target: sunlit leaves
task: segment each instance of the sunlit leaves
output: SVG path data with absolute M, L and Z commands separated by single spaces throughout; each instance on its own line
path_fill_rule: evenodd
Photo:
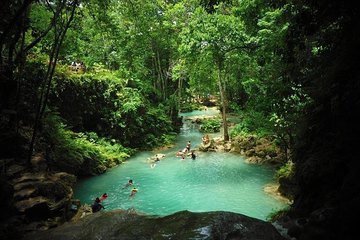
M 123 113 L 127 113 L 136 112 L 139 107 L 143 105 L 144 101 L 141 95 L 137 89 L 129 88 L 124 88 L 122 92 L 117 94 L 122 103 L 121 110 Z

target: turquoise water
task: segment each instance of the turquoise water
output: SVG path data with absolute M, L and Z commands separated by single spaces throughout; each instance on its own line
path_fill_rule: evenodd
M 133 208 L 140 212 L 156 215 L 167 215 L 183 210 L 197 212 L 222 210 L 240 213 L 256 218 L 265 220 L 270 212 L 283 208 L 285 204 L 266 194 L 263 190 L 264 185 L 273 181 L 274 171 L 271 167 L 251 165 L 245 163 L 243 158 L 238 155 L 230 153 L 210 153 L 196 152 L 197 157 L 194 161 L 189 157 L 184 160 L 175 156 L 176 151 L 185 147 L 190 139 L 193 148 L 200 144 L 202 134 L 197 130 L 197 126 L 186 120 L 182 130 L 177 138 L 175 147 L 160 152 L 142 152 L 132 157 L 126 162 L 102 175 L 85 179 L 79 181 L 75 189 L 75 197 L 86 203 L 91 204 L 95 198 L 106 192 L 109 196 L 104 202 L 105 210 Z M 167 155 L 153 169 L 147 159 L 157 153 L 162 153 Z M 140 191 L 133 197 L 129 197 L 131 188 L 123 188 L 129 179 L 133 179 L 135 185 Z M 210 115 L 211 110 L 188 113 L 184 116 Z

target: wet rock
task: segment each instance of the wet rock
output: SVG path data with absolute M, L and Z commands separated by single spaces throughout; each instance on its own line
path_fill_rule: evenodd
M 224 150 L 228 152 L 231 150 L 231 143 L 225 143 L 224 146 Z
M 197 239 L 210 239 L 223 240 L 227 239 L 258 240 L 280 240 L 284 239 L 271 224 L 266 222 L 239 214 L 224 212 L 194 213 L 186 211 L 179 212 L 165 217 L 148 216 L 137 214 L 132 211 L 117 210 L 109 212 L 100 212 L 86 216 L 76 222 L 69 222 L 56 228 L 45 231 L 32 233 L 25 236 L 24 240 L 43 239 L 50 239 L 54 240 L 61 239 L 75 239 L 79 240 L 106 239 Z
M 276 183 L 271 183 L 264 186 L 264 192 L 265 192 L 270 195 L 277 199 L 279 201 L 281 201 L 287 204 L 291 204 L 292 202 L 293 201 L 288 198 L 284 197 L 279 190 L 279 188 L 280 184 Z
M 211 140 L 208 144 L 204 144 L 202 143 L 199 148 L 200 151 L 205 151 L 203 152 L 209 151 L 210 148 L 211 150 L 212 146 L 212 142 Z
M 245 155 L 249 157 L 253 157 L 255 154 L 255 149 L 250 149 L 246 151 L 245 154 Z
M 74 215 L 73 217 L 72 215 L 71 222 L 76 222 L 80 220 L 80 219 L 85 217 L 86 216 L 91 215 L 93 213 L 92 210 L 91 206 L 87 204 L 81 205 L 80 207 L 80 201 L 78 206 L 77 204 L 78 210 Z
M 210 152 L 219 152 L 230 151 L 231 146 L 229 143 L 225 143 L 222 138 L 212 138 L 214 139 L 210 139 L 209 143 L 205 144 L 202 143 L 199 148 L 199 151 Z

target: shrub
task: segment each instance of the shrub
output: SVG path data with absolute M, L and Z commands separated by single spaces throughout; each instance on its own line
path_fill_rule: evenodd
M 219 132 L 222 124 L 221 120 L 217 119 L 207 119 L 203 121 L 202 122 L 200 126 L 200 131 L 205 132 L 211 133 L 218 132 Z
M 132 150 L 125 148 L 116 141 L 98 137 L 96 133 L 76 133 L 68 129 L 64 123 L 64 120 L 56 114 L 49 114 L 45 119 L 44 134 L 47 145 L 47 157 L 51 167 L 64 171 L 78 175 L 92 175 L 101 173 L 108 168 L 120 163 L 130 156 L 133 152 Z
M 189 112 L 197 110 L 201 110 L 203 106 L 201 103 L 195 102 L 187 102 L 183 103 L 180 109 L 180 112 L 186 113 L 184 112 Z
M 279 179 L 280 178 L 287 178 L 291 177 L 294 173 L 294 166 L 293 162 L 289 160 L 282 166 L 278 169 L 276 173 L 276 177 Z
M 270 212 L 266 218 L 266 220 L 270 222 L 274 222 L 279 219 L 283 216 L 287 214 L 289 212 L 290 208 L 291 207 L 286 207 L 286 208 L 279 210 L 272 210 L 272 212 Z
M 232 138 L 238 136 L 238 135 L 255 134 L 260 137 L 263 137 L 269 135 L 271 131 L 271 125 L 268 119 L 262 114 L 258 112 L 252 111 L 248 112 L 243 112 L 242 114 L 242 118 L 241 122 L 235 125 L 230 131 L 230 135 Z

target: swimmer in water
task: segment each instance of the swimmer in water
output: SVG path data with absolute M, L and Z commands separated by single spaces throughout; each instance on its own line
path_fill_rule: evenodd
M 134 187 L 131 191 L 130 196 L 131 197 L 135 196 L 135 195 L 138 191 L 138 189 Z
M 128 187 L 132 185 L 133 185 L 133 180 L 131 179 L 127 181 L 129 182 L 127 183 L 126 183 L 124 187 L 123 188 L 123 189 Z
M 184 153 L 181 149 L 176 153 L 176 157 L 179 157 L 183 155 Z
M 104 200 L 108 197 L 107 193 L 105 193 L 99 198 L 100 202 Z

